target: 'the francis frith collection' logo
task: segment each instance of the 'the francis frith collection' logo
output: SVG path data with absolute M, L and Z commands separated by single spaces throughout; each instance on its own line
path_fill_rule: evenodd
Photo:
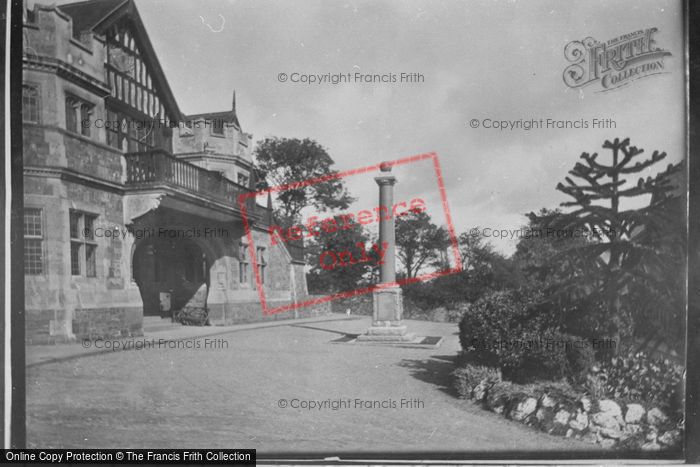
M 580 41 L 573 41 L 567 44 L 564 49 L 565 58 L 571 63 L 564 71 L 563 78 L 566 85 L 572 88 L 578 88 L 598 82 L 602 88 L 599 92 L 607 91 L 627 85 L 638 79 L 666 72 L 664 58 L 672 53 L 657 46 L 654 36 L 658 29 L 654 27 L 625 34 L 601 43 L 590 36 Z

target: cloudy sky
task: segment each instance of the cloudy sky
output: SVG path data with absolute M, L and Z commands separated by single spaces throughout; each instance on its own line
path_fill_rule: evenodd
M 137 5 L 181 109 L 187 114 L 227 110 L 235 88 L 240 124 L 258 141 L 267 136 L 313 138 L 326 147 L 341 171 L 424 152 L 437 152 L 443 169 L 448 200 L 458 233 L 475 226 L 515 230 L 524 223 L 524 213 L 544 207 L 556 207 L 565 197 L 554 190 L 583 151 L 604 153 L 600 147 L 605 139 L 631 137 L 633 144 L 651 153 L 655 148 L 668 152 L 668 163 L 682 160 L 684 149 L 682 10 L 680 1 L 558 1 L 466 1 L 372 0 L 368 1 L 170 0 L 137 0 Z M 657 27 L 656 45 L 673 53 L 664 60 L 667 73 L 640 79 L 623 88 L 601 93 L 599 84 L 579 89 L 567 88 L 561 77 L 567 64 L 563 48 L 572 41 L 591 37 L 603 41 L 650 27 Z M 353 73 L 357 71 L 371 74 L 413 72 L 424 75 L 424 83 L 352 83 L 311 85 L 278 81 L 279 73 Z M 398 169 L 397 200 L 425 197 L 434 220 L 443 223 L 436 181 L 430 165 Z M 616 129 L 551 129 L 503 131 L 469 127 L 470 119 L 487 120 L 541 119 L 570 120 L 612 118 Z M 376 200 L 376 186 L 368 175 L 346 180 L 360 207 Z M 492 240 L 502 252 L 513 252 L 516 240 Z

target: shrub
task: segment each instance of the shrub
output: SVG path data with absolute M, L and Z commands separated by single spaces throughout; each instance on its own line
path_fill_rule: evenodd
M 467 308 L 460 322 L 460 342 L 464 350 L 470 354 L 475 364 L 498 367 L 502 370 L 504 378 L 518 382 L 525 382 L 535 380 L 557 380 L 565 377 L 580 378 L 593 363 L 593 355 L 589 345 L 579 348 L 574 343 L 586 341 L 562 332 L 553 305 L 544 300 L 541 291 L 520 289 L 493 293 L 479 300 Z
M 429 282 L 420 282 L 403 285 L 404 300 L 408 300 L 416 304 L 417 307 L 424 309 L 430 309 L 436 307 L 451 307 L 457 302 L 463 299 L 464 290 L 467 286 L 463 278 L 450 276 L 441 276 Z
M 585 394 L 582 392 L 577 390 L 565 380 L 560 381 L 546 382 L 538 382 L 524 386 L 524 390 L 528 393 L 540 396 L 546 394 L 557 401 L 557 403 L 565 407 L 577 405 L 578 400 Z
M 454 379 L 454 387 L 461 398 L 470 398 L 473 390 L 479 383 L 485 380 L 490 384 L 494 384 L 501 381 L 501 375 L 499 370 L 495 368 L 482 366 L 475 366 L 467 364 L 454 370 L 452 374 Z
M 594 399 L 601 399 L 608 398 L 608 393 L 606 387 L 606 376 L 598 372 L 598 367 L 594 367 L 588 375 L 587 374 L 583 386 L 586 392 Z
M 588 340 L 579 337 L 568 335 L 566 352 L 568 369 L 567 374 L 573 382 L 578 383 L 585 381 L 586 377 L 595 365 L 596 361 L 595 351 Z
M 561 308 L 565 328 L 569 330 L 575 330 L 576 334 L 590 340 L 607 338 L 614 339 L 617 345 L 621 345 L 620 338 L 625 338 L 626 342 L 629 337 L 629 332 L 633 327 L 628 315 L 621 311 L 618 317 L 610 310 L 609 305 L 599 298 L 590 296 L 578 298 L 574 301 L 566 301 Z M 615 347 L 599 346 L 595 352 L 595 357 L 599 360 L 606 360 L 612 357 L 618 349 Z
M 629 402 L 641 403 L 649 408 L 653 406 L 674 412 L 681 410 L 683 367 L 666 360 L 653 359 L 643 352 L 637 352 L 614 358 L 592 369 L 585 387 L 593 395 L 598 397 L 602 396 Z
M 567 376 L 568 364 L 566 344 L 570 338 L 552 327 L 544 329 L 531 329 L 522 334 L 522 340 L 531 344 L 525 346 L 505 358 L 505 365 L 504 372 L 514 381 L 522 382 L 534 380 L 558 380 Z
M 415 300 L 415 298 L 408 296 L 403 296 L 403 315 L 404 319 L 411 319 L 429 321 L 433 321 L 434 310 L 439 307 L 427 307 L 420 302 Z
M 489 390 L 485 402 L 486 407 L 495 412 L 507 414 L 511 401 L 516 395 L 520 395 L 520 386 L 507 381 L 498 381 Z
M 456 323 L 460 322 L 465 312 L 468 308 L 468 305 L 462 304 L 454 308 L 447 308 L 447 322 Z

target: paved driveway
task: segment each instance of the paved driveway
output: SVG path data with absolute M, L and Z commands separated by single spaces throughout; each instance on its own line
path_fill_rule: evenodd
M 459 349 L 456 325 L 408 321 L 410 329 L 424 335 L 444 335 L 445 341 L 439 349 L 415 349 L 329 343 L 347 333 L 361 333 L 370 322 L 364 318 L 358 320 L 325 322 L 245 330 L 210 337 L 215 348 L 205 349 L 205 337 L 196 338 L 199 348 L 181 349 L 159 348 L 109 353 L 29 367 L 27 382 L 28 439 L 31 447 L 130 447 L 134 448 L 255 447 L 262 453 L 316 452 L 326 455 L 354 452 L 401 452 L 570 451 L 598 449 L 594 446 L 573 440 L 550 436 L 498 416 L 454 397 L 448 385 L 452 361 Z M 345 406 L 312 410 L 289 407 L 312 401 L 340 404 L 344 400 Z M 401 400 L 413 402 L 413 408 L 400 408 Z

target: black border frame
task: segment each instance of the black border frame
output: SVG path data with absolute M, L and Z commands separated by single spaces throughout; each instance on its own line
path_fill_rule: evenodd
M 15 259 L 23 257 L 22 217 L 23 207 L 23 166 L 21 100 L 22 72 L 22 59 L 23 27 L 22 23 L 23 5 L 22 0 L 11 0 L 10 37 L 10 69 L 8 74 L 10 81 L 10 102 L 11 154 L 5 157 L 11 157 L 11 178 L 12 186 L 10 242 L 11 246 L 9 257 L 11 264 L 11 276 L 9 280 L 11 293 L 11 310 L 4 311 L 11 313 L 11 373 L 12 385 L 11 389 L 10 448 L 26 448 L 26 395 L 25 347 L 24 280 L 23 262 Z
M 698 156 L 699 133 L 700 77 L 700 1 L 683 0 L 686 47 L 687 92 L 686 111 L 687 150 L 689 195 L 688 227 L 688 293 L 686 407 L 686 449 L 684 455 L 686 462 L 700 462 L 700 296 L 700 208 L 700 189 L 697 184 L 700 179 L 700 160 Z M 4 103 L 4 85 L 2 103 L 10 106 L 11 121 L 5 123 L 0 116 L 0 122 L 10 125 L 11 145 L 11 167 L 12 189 L 10 243 L 10 252 L 0 248 L 0 261 L 12 260 L 9 282 L 12 309 L 3 311 L 12 313 L 11 332 L 11 376 L 13 382 L 11 396 L 11 448 L 26 448 L 25 349 L 23 262 L 14 260 L 23 256 L 22 233 L 23 183 L 21 97 L 22 69 L 22 29 L 23 1 L 11 0 L 11 23 L 5 16 L 7 0 L 0 0 L 2 25 L 11 28 L 10 70 L 0 77 L 0 84 L 8 77 L 10 81 L 10 102 Z M 607 453 L 592 457 L 590 452 L 542 453 L 502 452 L 470 453 L 468 459 L 475 461 L 500 459 L 505 460 L 635 459 L 678 460 L 678 456 L 631 453 Z M 405 452 L 400 454 L 370 453 L 348 453 L 334 453 L 340 460 L 333 463 L 354 463 L 378 460 L 386 464 L 422 459 L 436 461 L 465 461 L 464 454 L 452 452 Z M 278 453 L 258 455 L 258 460 L 270 463 L 330 463 L 318 454 Z M 0 185 L 4 186 L 8 177 L 3 168 L 0 172 Z M 4 271 L 0 271 L 0 282 L 5 285 Z M 0 138 L 4 152 L 5 133 Z M 0 326 L 3 332 L 2 343 L 4 345 L 4 321 Z M 1 237 L 4 241 L 8 233 L 3 230 Z M 0 412 L 5 418 L 4 408 L 0 406 Z M 2 205 L 0 212 L 7 216 Z M 5 360 L 4 347 L 0 351 Z M 3 374 L 0 379 L 5 383 Z M 4 58 L 4 49 L 0 57 Z
M 700 316 L 700 214 L 700 189 L 697 184 L 700 180 L 700 161 L 699 157 L 700 133 L 698 129 L 700 121 L 700 1 L 685 0 L 686 47 L 688 51 L 687 71 L 687 144 L 688 178 L 688 274 L 687 278 L 688 290 L 687 331 L 686 391 L 686 461 L 700 463 Z

